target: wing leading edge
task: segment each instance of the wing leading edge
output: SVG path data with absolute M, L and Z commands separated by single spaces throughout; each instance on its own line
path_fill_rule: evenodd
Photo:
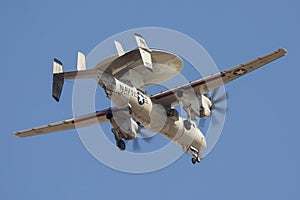
M 24 137 L 38 135 L 48 133 L 61 131 L 66 130 L 83 127 L 98 124 L 104 123 L 109 121 L 106 117 L 107 113 L 111 112 L 111 108 L 93 113 L 79 117 L 77 117 L 54 123 L 30 129 L 17 132 L 13 132 L 13 134 L 21 138 Z
M 229 69 L 195 81 L 174 89 L 168 90 L 152 96 L 151 99 L 154 102 L 160 104 L 164 106 L 169 107 L 173 106 L 179 103 L 178 99 L 176 95 L 178 91 L 193 89 L 196 95 L 204 94 L 225 84 L 246 74 L 267 64 L 277 59 L 286 55 L 287 51 L 284 49 L 279 49 L 276 51 L 268 54 L 248 62 L 239 65 Z

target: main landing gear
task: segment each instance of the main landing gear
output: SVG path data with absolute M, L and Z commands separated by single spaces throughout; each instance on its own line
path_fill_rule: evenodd
M 120 132 L 120 128 L 118 127 L 116 128 L 112 128 L 111 130 L 115 137 L 116 142 L 116 146 L 122 151 L 124 151 L 126 149 L 126 145 L 124 141 L 121 133 Z M 107 113 L 106 118 L 110 120 L 113 126 L 115 123 L 115 121 L 113 119 L 113 114 L 111 113 Z
M 126 145 L 123 139 L 121 138 L 123 137 L 119 135 L 121 134 L 116 133 L 119 131 L 113 128 L 111 130 L 115 137 L 116 145 L 121 151 L 124 151 L 126 149 Z
M 116 140 L 116 144 L 118 148 L 122 151 L 124 151 L 126 149 L 126 145 L 124 141 L 125 140 L 120 139 L 122 140 Z

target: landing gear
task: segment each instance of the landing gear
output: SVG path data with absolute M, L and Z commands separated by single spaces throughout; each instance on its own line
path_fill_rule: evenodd
M 122 151 L 124 151 L 126 149 L 126 145 L 124 141 L 121 139 L 122 140 L 117 140 L 116 143 L 117 147 Z
M 197 162 L 197 158 L 193 157 L 192 160 L 191 158 L 192 164 L 196 164 Z
M 177 110 L 175 109 L 171 109 L 167 110 L 167 115 L 170 119 L 174 121 L 178 121 L 179 119 L 179 114 Z
M 202 159 L 201 153 L 196 148 L 192 146 L 190 146 L 190 150 L 193 156 L 192 160 L 191 158 L 192 164 L 194 164 L 199 163 Z
M 106 118 L 109 120 L 111 120 L 113 116 L 114 115 L 110 112 L 106 114 Z
M 193 165 L 194 164 L 195 164 L 200 162 L 201 158 L 197 157 L 193 157 L 191 160 Z
M 112 128 L 111 130 L 115 137 L 116 145 L 121 151 L 124 151 L 126 149 L 126 145 L 124 141 L 124 139 L 127 140 L 131 140 L 134 138 L 131 138 L 129 134 L 127 134 L 121 130 L 114 118 L 114 116 L 112 112 L 108 112 L 106 115 L 106 117 L 110 122 L 112 126 Z M 128 109 L 129 113 L 131 112 L 131 108 L 129 106 Z
M 126 149 L 126 145 L 124 141 L 120 135 L 116 133 L 118 132 L 116 130 L 112 128 L 111 130 L 114 134 L 115 136 L 116 146 L 122 151 L 124 151 Z

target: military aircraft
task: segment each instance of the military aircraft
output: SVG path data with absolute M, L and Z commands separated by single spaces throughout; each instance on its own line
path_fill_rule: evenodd
M 113 133 L 116 141 L 116 145 L 122 152 L 126 147 L 124 140 L 136 140 L 141 128 L 145 128 L 153 132 L 159 133 L 182 147 L 183 151 L 192 155 L 192 163 L 194 164 L 198 162 L 202 159 L 201 152 L 206 146 L 206 140 L 204 135 L 196 122 L 196 118 L 209 118 L 216 107 L 216 102 L 213 97 L 209 98 L 206 94 L 210 92 L 212 93 L 219 87 L 254 70 L 259 68 L 287 54 L 286 49 L 281 49 L 240 65 L 195 81 L 149 96 L 146 94 L 145 87 L 158 84 L 175 77 L 180 72 L 183 67 L 183 62 L 180 57 L 172 53 L 161 50 L 150 49 L 141 35 L 135 34 L 137 45 L 136 49 L 126 52 L 118 41 L 114 41 L 117 52 L 118 53 L 100 62 L 92 69 L 87 69 L 85 55 L 82 53 L 78 52 L 77 71 L 64 72 L 62 64 L 58 59 L 54 59 L 53 66 L 53 79 L 52 96 L 59 102 L 64 82 L 67 80 L 91 78 L 95 79 L 99 86 L 103 88 L 107 96 L 115 106 L 106 109 L 82 116 L 26 130 L 16 132 L 12 133 L 19 137 L 24 137 L 48 133 L 83 127 L 96 124 L 111 123 Z M 187 115 L 186 118 L 181 117 L 175 106 L 180 104 L 182 105 Z

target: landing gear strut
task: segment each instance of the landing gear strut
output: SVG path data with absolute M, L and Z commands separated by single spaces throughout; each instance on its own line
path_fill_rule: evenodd
M 199 163 L 202 159 L 202 157 L 199 151 L 200 150 L 198 150 L 192 146 L 190 146 L 190 149 L 193 156 L 192 160 L 191 158 L 192 164 L 194 164 Z
M 116 142 L 116 146 L 122 151 L 124 151 L 126 149 L 126 145 L 123 139 L 121 138 L 123 138 L 119 127 L 115 128 L 113 128 L 111 130 L 115 137 Z M 113 126 L 114 127 L 114 124 L 116 127 L 116 124 L 113 118 L 113 115 L 110 111 L 108 114 L 107 112 L 106 118 L 110 121 Z

